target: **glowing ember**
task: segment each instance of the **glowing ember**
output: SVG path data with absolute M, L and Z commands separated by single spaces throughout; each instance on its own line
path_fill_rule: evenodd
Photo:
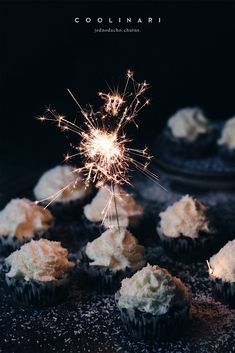
M 115 117 L 116 116 L 117 116 L 122 105 L 125 102 L 122 96 L 121 96 L 117 93 L 109 94 L 111 93 L 106 94 L 101 92 L 99 92 L 99 96 L 105 100 L 104 108 L 105 112 Z

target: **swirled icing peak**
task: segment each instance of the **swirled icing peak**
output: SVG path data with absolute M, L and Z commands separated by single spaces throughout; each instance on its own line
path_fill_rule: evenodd
M 235 117 L 233 117 L 226 122 L 221 135 L 220 139 L 218 140 L 218 144 L 227 146 L 228 149 L 235 149 Z
M 170 129 L 172 134 L 177 138 L 184 138 L 189 141 L 195 141 L 199 135 L 204 134 L 211 130 L 212 126 L 210 122 L 204 115 L 201 109 L 195 108 L 185 108 L 178 111 L 169 119 L 167 124 Z
M 6 263 L 10 266 L 10 270 L 7 274 L 8 277 L 20 278 L 23 277 L 27 280 L 33 279 L 40 281 L 53 281 L 60 278 L 64 276 L 67 271 L 74 266 L 73 262 L 68 261 L 68 251 L 64 248 L 63 248 L 59 242 L 51 241 L 45 239 L 41 239 L 37 241 L 32 240 L 24 245 L 18 250 L 14 252 L 8 257 L 6 259 Z
M 29 238 L 33 237 L 35 233 L 49 228 L 53 218 L 50 212 L 42 207 L 31 201 L 27 199 L 23 198 L 24 199 L 12 199 L 0 213 L 0 235 L 15 236 L 19 238 L 25 237 Z
M 72 166 L 64 165 L 62 166 L 57 166 L 49 170 L 42 175 L 34 189 L 35 196 L 39 201 L 47 199 L 54 196 L 55 200 L 51 203 L 60 202 L 66 203 L 73 200 L 82 199 L 87 196 L 88 193 L 90 193 L 90 189 L 86 187 L 83 180 L 81 175 Z
M 210 266 L 210 271 L 212 275 L 223 280 L 223 281 L 230 282 L 235 282 L 235 255 L 234 257 L 235 251 L 235 240 L 231 241 L 229 241 L 219 252 L 211 257 L 209 262 Z
M 88 257 L 92 260 L 91 265 L 93 265 L 109 267 L 112 271 L 125 270 L 126 268 L 137 269 L 141 268 L 144 264 L 144 247 L 138 244 L 137 240 L 129 231 L 124 228 L 112 228 L 105 231 L 100 237 L 96 238 L 93 242 L 89 242 L 86 247 L 86 253 Z
M 184 195 L 181 199 L 170 206 L 163 212 L 160 213 L 160 228 L 164 235 L 175 238 L 182 235 L 187 237 L 194 238 L 198 237 L 199 232 L 213 233 L 214 231 L 210 228 L 207 213 L 208 208 L 203 203 L 196 199 L 188 195 Z
M 162 315 L 168 312 L 173 307 L 182 307 L 189 304 L 191 299 L 191 296 L 186 286 L 178 278 L 171 276 L 168 271 L 157 266 L 148 265 L 134 274 L 131 278 L 127 278 L 122 281 L 118 302 L 118 306 L 131 310 L 135 309 L 156 315 Z
M 93 199 L 90 204 L 86 205 L 84 208 L 84 213 L 87 219 L 93 222 L 100 222 L 104 220 L 105 226 L 110 227 L 118 227 L 117 214 L 119 219 L 119 225 L 122 227 L 127 227 L 129 223 L 129 218 L 142 215 L 143 211 L 143 207 L 136 202 L 132 195 L 126 193 L 123 189 L 119 187 L 115 187 L 114 193 L 109 186 L 105 186 L 101 188 Z M 104 216 L 107 214 L 107 217 Z

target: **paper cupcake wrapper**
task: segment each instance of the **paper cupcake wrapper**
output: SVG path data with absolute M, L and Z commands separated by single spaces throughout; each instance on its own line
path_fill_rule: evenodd
M 70 280 L 69 276 L 52 282 L 43 282 L 32 280 L 27 281 L 24 279 L 9 278 L 6 274 L 5 276 L 5 280 L 9 290 L 11 293 L 14 299 L 21 303 L 21 304 L 33 306 L 52 306 L 57 304 L 64 300 L 68 292 L 68 285 Z
M 218 145 L 217 148 L 219 154 L 222 159 L 226 162 L 230 164 L 235 164 L 235 148 L 231 149 L 229 149 L 224 145 Z
M 205 232 L 200 232 L 198 237 L 193 239 L 189 237 L 182 236 L 175 238 L 171 238 L 163 234 L 162 230 L 158 226 L 157 230 L 160 240 L 166 252 L 175 260 L 184 262 L 189 263 L 195 261 L 204 260 L 211 256 L 215 251 L 220 243 L 220 239 L 219 234 L 215 233 L 211 234 L 203 233 Z
M 85 216 L 84 213 L 81 217 L 81 234 L 89 240 L 93 240 L 98 237 L 105 231 L 105 227 L 103 226 L 101 222 L 97 223 L 89 221 Z
M 47 229 L 49 230 L 42 231 L 35 233 L 33 237 L 23 237 L 19 239 L 15 236 L 3 235 L 5 236 L 0 236 L 0 253 L 5 256 L 7 256 L 18 249 L 23 245 L 28 242 L 32 240 L 38 240 L 42 238 L 51 239 L 52 229 Z
M 156 236 L 156 221 L 154 216 L 146 206 L 142 215 L 134 218 L 129 218 L 129 226 L 127 227 L 133 235 L 137 238 L 140 243 L 144 245 L 147 243 L 149 243 L 152 238 Z
M 167 141 L 168 145 L 172 152 L 172 153 L 177 154 L 184 157 L 194 158 L 196 157 L 205 156 L 211 153 L 215 148 L 216 144 L 215 144 L 217 133 L 215 129 L 213 129 L 209 132 L 201 135 L 194 141 L 189 141 L 184 138 L 177 138 L 173 136 L 171 130 L 167 127 L 164 132 L 164 135 Z
M 235 307 L 235 282 L 226 282 L 220 279 L 210 276 L 210 277 L 212 284 L 212 293 L 214 298 L 219 301 L 229 306 L 229 307 L 234 309 Z
M 95 195 L 97 191 L 95 188 L 92 188 L 89 194 L 87 194 L 84 198 L 73 200 L 66 202 L 57 202 L 51 203 L 48 207 L 48 208 L 56 219 L 56 223 L 63 223 L 76 219 L 82 215 L 84 205 L 90 202 Z M 37 200 L 36 199 L 35 195 L 33 193 L 33 199 Z
M 117 292 L 115 296 L 116 301 L 118 308 L 120 312 L 120 316 L 125 330 L 127 331 L 129 335 L 139 340 L 150 341 L 162 341 L 177 338 L 184 327 L 188 321 L 189 317 L 189 311 L 190 307 L 189 305 L 182 308 L 176 308 L 161 316 L 139 311 L 138 309 L 129 309 L 121 308 L 118 304 L 119 292 Z
M 77 267 L 79 278 L 79 282 L 88 287 L 93 289 L 102 294 L 113 294 L 119 289 L 121 285 L 121 281 L 125 278 L 130 277 L 138 270 L 135 270 L 128 268 L 124 271 L 120 271 L 112 272 L 108 267 L 102 266 L 96 266 L 90 265 L 90 260 L 87 256 L 85 252 L 85 247 L 77 255 L 78 260 L 77 261 Z

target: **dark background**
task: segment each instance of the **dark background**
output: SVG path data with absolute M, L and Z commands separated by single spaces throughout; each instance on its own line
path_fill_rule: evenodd
M 213 2 L 127 2 L 123 3 L 91 2 L 52 2 L 1 2 L 1 46 L 2 72 L 0 145 L 1 157 L 1 178 L 5 183 L 20 178 L 24 180 L 32 179 L 32 174 L 62 160 L 68 145 L 66 138 L 52 125 L 39 123 L 34 117 L 43 112 L 45 106 L 50 104 L 69 118 L 73 119 L 77 114 L 75 104 L 66 92 L 67 86 L 73 91 L 83 106 L 88 103 L 96 105 L 101 104 L 96 94 L 97 90 L 107 90 L 106 82 L 112 85 L 122 81 L 128 67 L 135 71 L 137 80 L 147 80 L 150 84 L 151 106 L 142 111 L 138 121 L 140 127 L 137 132 L 132 127 L 129 131 L 130 136 L 135 138 L 135 146 L 149 145 L 162 127 L 168 116 L 181 107 L 195 105 L 202 107 L 210 119 L 227 119 L 234 114 L 235 51 L 234 46 L 235 23 L 234 19 L 235 3 Z M 161 17 L 163 22 L 141 27 L 142 33 L 115 33 L 93 34 L 92 28 L 101 26 L 94 24 L 90 25 L 74 24 L 75 16 L 104 17 Z M 101 25 L 105 27 L 121 27 L 118 25 Z M 137 25 L 127 25 L 131 28 Z

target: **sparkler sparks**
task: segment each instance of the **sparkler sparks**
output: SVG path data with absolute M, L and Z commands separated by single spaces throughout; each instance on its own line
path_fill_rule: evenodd
M 145 97 L 145 93 L 149 86 L 146 82 L 138 83 L 135 81 L 133 72 L 128 70 L 125 84 L 122 92 L 117 89 L 112 90 L 108 93 L 99 92 L 98 94 L 104 101 L 103 107 L 99 111 L 95 112 L 92 107 L 84 110 L 70 90 L 67 90 L 77 105 L 84 119 L 84 128 L 81 123 L 78 125 L 66 119 L 66 117 L 58 114 L 55 110 L 48 108 L 46 114 L 40 117 L 39 120 L 43 121 L 47 120 L 56 122 L 58 127 L 63 131 L 67 130 L 77 134 L 80 138 L 80 142 L 78 146 L 72 146 L 75 152 L 67 155 L 64 160 L 68 161 L 77 156 L 81 157 L 83 161 L 82 166 L 74 170 L 75 173 L 79 172 L 84 175 L 86 186 L 93 182 L 99 187 L 109 183 L 114 194 L 114 186 L 125 184 L 130 184 L 129 170 L 133 167 L 147 175 L 153 180 L 158 182 L 157 176 L 147 169 L 152 157 L 149 154 L 147 148 L 143 150 L 135 149 L 129 147 L 131 141 L 126 136 L 124 130 L 126 124 L 133 123 L 137 126 L 135 119 L 140 110 L 151 102 Z
M 212 269 L 208 260 L 206 260 L 207 265 L 208 267 L 208 271 L 211 276 L 213 273 L 213 269 Z

